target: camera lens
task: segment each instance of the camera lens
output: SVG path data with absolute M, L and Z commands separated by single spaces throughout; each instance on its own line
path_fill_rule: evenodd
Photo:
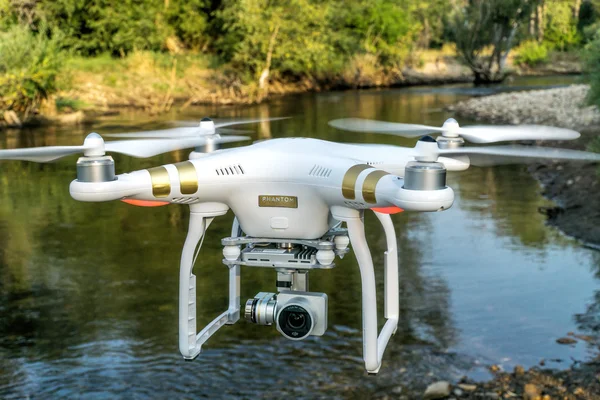
M 299 329 L 303 328 L 306 323 L 306 319 L 304 315 L 304 314 L 293 312 L 288 314 L 287 324 L 293 329 Z
M 289 339 L 298 340 L 305 338 L 309 335 L 313 328 L 313 320 L 310 313 L 303 307 L 298 305 L 288 305 L 281 309 L 278 315 L 277 322 L 280 332 Z

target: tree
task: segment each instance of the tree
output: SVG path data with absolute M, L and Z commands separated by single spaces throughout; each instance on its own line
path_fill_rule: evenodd
M 600 27 L 596 32 L 594 40 L 587 44 L 585 50 L 585 63 L 587 68 L 588 76 L 590 83 L 590 89 L 588 97 L 590 104 L 594 104 L 600 107 Z
M 470 0 L 467 5 L 456 13 L 453 23 L 453 27 L 456 36 L 455 41 L 461 57 L 471 69 L 474 75 L 476 84 L 496 82 L 502 81 L 506 77 L 505 66 L 506 59 L 515 41 L 515 36 L 521 23 L 528 21 L 532 11 L 537 4 L 537 0 Z
M 56 77 L 61 69 L 64 55 L 60 50 L 60 34 L 55 34 L 49 39 L 45 28 L 39 34 L 34 34 L 28 29 L 20 25 L 16 25 L 6 32 L 0 32 L 0 111 L 14 111 L 23 121 L 34 112 L 41 102 L 56 91 Z
M 326 29 L 327 23 L 327 4 L 308 0 L 274 0 L 240 0 L 229 2 L 219 14 L 226 34 L 219 42 L 224 58 L 242 70 L 248 71 L 253 78 L 259 81 L 261 91 L 266 91 L 271 71 L 275 68 L 279 73 L 300 76 L 314 76 L 329 68 L 334 52 L 329 42 Z
M 546 0 L 545 15 L 544 41 L 561 51 L 567 50 L 579 44 L 581 40 L 580 34 L 577 28 L 577 24 L 580 8 L 579 2 L 574 2 L 570 4 L 559 0 Z
M 114 55 L 121 56 L 135 50 L 164 50 L 167 38 L 176 38 L 187 47 L 193 49 L 203 49 L 208 41 L 208 20 L 212 5 L 209 0 L 123 0 L 119 1 L 105 0 L 0 0 L 0 28 L 18 23 L 36 32 L 42 24 L 53 31 L 60 31 L 64 33 L 62 45 L 82 55 L 87 56 L 108 52 Z

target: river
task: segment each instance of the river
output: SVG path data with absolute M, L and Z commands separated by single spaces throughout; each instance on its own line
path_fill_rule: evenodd
M 497 364 L 508 370 L 518 363 L 530 368 L 544 359 L 548 367 L 568 368 L 574 360 L 587 360 L 597 352 L 583 342 L 568 347 L 555 342 L 571 331 L 586 334 L 581 318 L 596 305 L 593 297 L 600 288 L 600 255 L 548 226 L 536 208 L 550 203 L 540 195 L 540 187 L 523 166 L 472 168 L 466 172 L 449 174 L 448 183 L 456 192 L 456 204 L 448 211 L 431 214 L 405 213 L 394 216 L 400 254 L 400 325 L 387 350 L 379 377 L 366 376 L 362 364 L 360 274 L 352 254 L 336 262 L 336 269 L 312 272 L 311 290 L 329 294 L 329 328 L 325 336 L 295 343 L 282 338 L 273 327 L 254 326 L 243 321 L 219 331 L 205 346 L 199 359 L 185 363 L 178 353 L 177 325 L 178 267 L 188 219 L 186 206 L 139 208 L 121 203 L 79 203 L 69 197 L 68 186 L 75 175 L 75 156 L 50 164 L 0 162 L 0 398 L 165 398 L 358 397 L 403 386 L 422 386 L 435 379 L 457 379 L 463 375 L 486 380 L 486 365 Z M 415 141 L 391 136 L 342 132 L 329 127 L 326 121 L 347 116 L 438 125 L 451 115 L 443 107 L 475 95 L 572 83 L 575 77 L 521 78 L 508 84 L 483 88 L 462 85 L 322 93 L 283 97 L 255 107 L 197 107 L 151 119 L 131 110 L 84 127 L 47 127 L 17 131 L 0 131 L 0 148 L 46 145 L 81 144 L 86 134 L 163 128 L 173 119 L 198 120 L 206 115 L 220 118 L 293 116 L 293 119 L 252 126 L 254 139 L 301 136 L 345 142 L 376 142 L 411 146 Z M 229 213 L 211 225 L 197 264 L 199 325 L 206 323 L 227 308 L 227 268 L 221 264 L 220 238 L 228 236 L 233 216 Z M 242 270 L 242 303 L 260 291 L 274 291 L 274 272 L 264 269 Z M 367 237 L 374 257 L 379 289 L 383 289 L 382 268 L 385 239 L 374 215 L 366 215 Z M 115 155 L 117 173 L 185 160 L 187 150 L 141 160 Z

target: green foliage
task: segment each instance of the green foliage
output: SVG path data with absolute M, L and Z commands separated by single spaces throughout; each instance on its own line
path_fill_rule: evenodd
M 589 40 L 597 28 L 600 0 L 582 0 L 579 16 L 573 16 L 576 2 L 559 0 L 410 0 L 400 2 L 394 0 L 156 0 L 0 0 L 0 31 L 12 31 L 16 25 L 28 28 L 37 37 L 51 37 L 52 44 L 79 56 L 71 65 L 79 63 L 83 70 L 107 75 L 106 83 L 112 86 L 120 85 L 115 58 L 140 60 L 134 55 L 144 53 L 143 59 L 156 58 L 151 65 L 169 70 L 176 56 L 178 72 L 183 63 L 192 64 L 197 60 L 181 58 L 186 55 L 212 57 L 210 67 L 223 64 L 227 82 L 256 80 L 265 74 L 286 79 L 308 79 L 329 82 L 350 82 L 353 76 L 369 77 L 395 76 L 407 62 L 415 64 L 414 49 L 441 48 L 450 41 L 455 42 L 460 53 L 480 81 L 502 80 L 504 61 L 514 43 L 525 40 L 516 62 L 531 65 L 544 61 L 550 49 L 570 50 Z M 544 41 L 542 46 L 526 40 L 531 36 Z
M 380 0 L 370 1 L 366 0 L 348 3 L 338 2 L 330 9 L 330 31 L 336 33 L 333 37 L 336 49 L 345 55 L 352 55 L 356 53 L 363 53 L 376 55 L 382 65 L 387 66 L 399 64 L 402 60 L 410 46 L 415 40 L 421 24 L 413 19 L 411 1 L 401 5 L 396 2 L 388 0 Z
M 16 25 L 6 32 L 0 32 L 0 110 L 13 110 L 26 116 L 40 104 L 41 100 L 46 98 L 56 90 L 56 77 L 61 68 L 63 54 L 60 50 L 60 35 L 54 34 L 50 40 L 44 29 L 36 35 L 26 28 Z
M 82 100 L 62 97 L 56 98 L 55 104 L 58 111 L 74 111 L 81 110 L 87 107 L 89 105 Z
M 129 0 L 114 2 L 106 0 L 95 0 L 90 2 L 79 0 L 43 0 L 38 5 L 40 16 L 53 28 L 58 29 L 65 34 L 64 45 L 83 55 L 91 55 L 104 52 L 109 52 L 116 55 L 125 54 L 135 49 L 160 49 L 166 37 L 170 33 L 163 16 L 160 12 L 158 1 L 152 2 Z
M 544 39 L 549 45 L 562 51 L 573 49 L 581 42 L 582 37 L 577 27 L 577 20 L 573 15 L 573 11 L 570 4 L 563 1 L 556 0 L 552 1 L 548 1 L 546 5 L 546 13 Z
M 267 67 L 283 75 L 304 76 L 323 79 L 340 72 L 349 61 L 360 54 L 373 54 L 382 66 L 398 65 L 406 54 L 409 47 L 414 41 L 420 24 L 411 17 L 410 8 L 389 0 L 364 0 L 352 2 L 309 0 L 274 1 L 260 0 L 231 0 L 224 3 L 223 9 L 217 14 L 224 34 L 217 42 L 217 46 L 225 60 L 232 61 L 235 66 L 247 69 L 252 80 Z
M 588 97 L 590 104 L 594 104 L 600 107 L 600 29 L 597 30 L 594 40 L 586 45 L 585 52 L 585 62 L 590 84 L 590 89 Z
M 591 1 L 584 1 L 581 5 L 578 16 L 577 26 L 578 32 L 583 33 L 587 27 L 593 24 L 597 21 L 600 11 L 600 1 L 596 1 L 597 4 L 595 4 Z
M 514 61 L 516 65 L 523 65 L 534 66 L 548 61 L 548 49 L 544 43 L 539 43 L 534 40 L 530 40 L 520 44 L 515 50 L 516 54 Z
M 0 31 L 6 30 L 17 22 L 12 12 L 12 8 L 9 0 L 0 0 Z
M 53 31 L 60 31 L 64 33 L 63 46 L 73 50 L 82 55 L 94 55 L 107 52 L 113 55 L 123 55 L 135 50 L 165 50 L 167 38 L 176 37 L 184 46 L 193 49 L 198 49 L 207 44 L 207 24 L 210 0 L 124 0 L 120 1 L 102 0 L 39 0 L 35 2 L 27 3 L 8 0 L 0 0 L 0 27 L 18 22 L 36 30 L 42 23 Z
M 224 57 L 230 60 L 238 67 L 247 68 L 252 75 L 258 75 L 269 63 L 268 57 L 270 53 L 271 68 L 282 73 L 317 75 L 330 68 L 335 68 L 334 51 L 327 37 L 327 21 L 328 5 L 309 0 L 274 1 L 262 0 L 240 0 L 228 2 L 220 14 L 226 34 L 221 42 Z
M 169 1 L 169 6 L 164 10 L 166 20 L 174 35 L 180 39 L 184 45 L 193 50 L 201 50 L 207 46 L 210 42 L 209 31 L 209 8 L 212 3 L 208 0 L 179 0 L 175 1 Z

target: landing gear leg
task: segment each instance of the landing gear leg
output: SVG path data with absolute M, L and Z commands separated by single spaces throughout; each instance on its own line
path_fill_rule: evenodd
M 379 336 L 377 330 L 376 282 L 372 258 L 366 240 L 364 228 L 363 213 L 356 210 L 347 209 L 341 210 L 332 211 L 336 219 L 346 222 L 351 244 L 360 268 L 362 284 L 363 347 L 363 357 L 368 374 L 377 374 L 381 366 L 383 354 L 391 336 L 395 333 L 398 323 L 399 298 L 398 287 L 398 261 L 396 247 L 396 238 L 390 216 L 385 214 L 375 213 L 382 224 L 386 235 L 387 249 L 385 257 L 385 316 L 387 320 Z

